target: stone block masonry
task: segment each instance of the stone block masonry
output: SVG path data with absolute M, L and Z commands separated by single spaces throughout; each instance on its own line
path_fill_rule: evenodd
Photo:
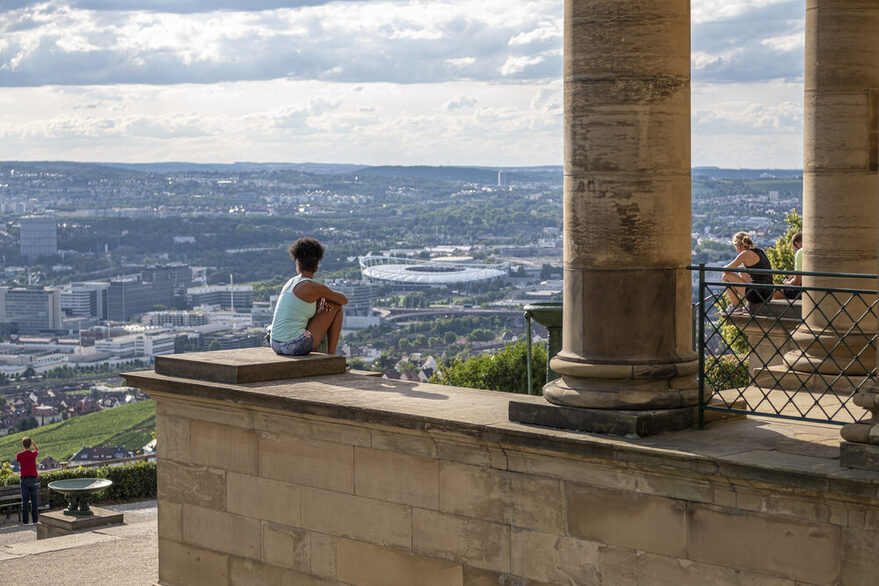
M 505 416 L 512 395 L 343 374 L 245 384 L 221 383 L 147 373 L 129 373 L 126 378 L 156 399 L 159 454 L 159 531 L 160 583 L 166 586 L 200 584 L 431 585 L 610 585 L 875 584 L 872 569 L 879 529 L 879 474 L 840 468 L 837 452 L 822 444 L 791 440 L 789 426 L 771 432 L 750 421 L 726 423 L 704 432 L 686 431 L 643 439 L 608 438 L 510 423 Z

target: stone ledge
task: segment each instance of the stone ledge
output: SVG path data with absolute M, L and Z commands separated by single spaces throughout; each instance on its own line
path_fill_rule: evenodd
M 166 376 L 186 378 L 208 381 L 238 384 L 270 381 L 345 373 L 346 362 L 343 356 L 314 353 L 304 356 L 280 356 L 269 348 L 249 348 L 243 349 L 158 356 L 155 360 L 155 372 Z
M 216 383 L 164 376 L 148 371 L 122 374 L 129 384 L 140 388 L 158 400 L 172 399 L 219 407 L 301 415 L 430 432 L 449 432 L 487 442 L 529 450 L 544 450 L 581 457 L 627 462 L 636 465 L 658 465 L 698 476 L 724 474 L 731 480 L 760 483 L 787 490 L 811 489 L 846 497 L 879 498 L 879 474 L 839 467 L 839 448 L 826 443 L 839 438 L 838 428 L 774 420 L 748 419 L 714 424 L 704 431 L 688 430 L 665 433 L 645 438 L 600 435 L 511 422 L 508 413 L 510 400 L 522 403 L 544 403 L 543 398 L 347 374 L 245 385 Z M 797 440 L 799 434 L 822 440 Z

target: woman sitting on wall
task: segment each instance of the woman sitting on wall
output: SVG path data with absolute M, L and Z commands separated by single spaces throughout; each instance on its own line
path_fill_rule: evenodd
M 349 302 L 345 295 L 313 280 L 325 250 L 317 240 L 310 238 L 300 238 L 289 247 L 289 254 L 296 264 L 298 274 L 287 282 L 281 290 L 275 309 L 271 330 L 271 347 L 277 354 L 298 356 L 308 354 L 315 349 L 326 334 L 328 339 L 327 353 L 335 354 L 340 336 L 343 318 L 342 306 Z
M 753 304 L 760 304 L 772 298 L 773 294 L 772 288 L 752 286 L 756 284 L 772 284 L 772 274 L 752 274 L 741 272 L 723 272 L 722 281 L 740 286 L 729 286 L 727 290 L 731 303 L 724 312 L 728 314 L 745 312 L 743 304 L 745 300 Z M 736 258 L 724 267 L 731 268 L 744 267 L 750 269 L 772 269 L 771 263 L 763 250 L 755 246 L 749 235 L 745 232 L 738 232 L 733 238 L 732 243 L 736 250 L 737 254 Z

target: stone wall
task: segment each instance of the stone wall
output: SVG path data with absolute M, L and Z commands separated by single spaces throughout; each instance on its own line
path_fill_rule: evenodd
M 516 442 L 486 441 L 470 429 L 453 424 L 399 426 L 321 416 L 243 405 L 242 401 L 186 397 L 151 390 L 157 402 L 160 582 L 167 585 L 222 584 L 348 584 L 357 586 L 607 584 L 744 585 L 869 584 L 876 578 L 871 567 L 879 542 L 879 509 L 876 498 L 876 475 L 865 472 L 827 490 L 828 485 L 805 478 L 800 487 L 778 484 L 770 471 L 728 472 L 709 459 L 688 459 L 651 451 L 619 459 L 542 441 L 540 449 Z

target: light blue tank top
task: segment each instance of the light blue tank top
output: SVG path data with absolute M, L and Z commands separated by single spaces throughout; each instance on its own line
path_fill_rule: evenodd
M 271 334 L 272 340 L 280 342 L 288 342 L 297 338 L 303 334 L 310 319 L 315 315 L 317 302 L 306 302 L 296 297 L 293 290 L 297 284 L 303 281 L 312 281 L 312 279 L 298 275 L 289 280 L 282 289 L 277 302 L 273 318 Z

